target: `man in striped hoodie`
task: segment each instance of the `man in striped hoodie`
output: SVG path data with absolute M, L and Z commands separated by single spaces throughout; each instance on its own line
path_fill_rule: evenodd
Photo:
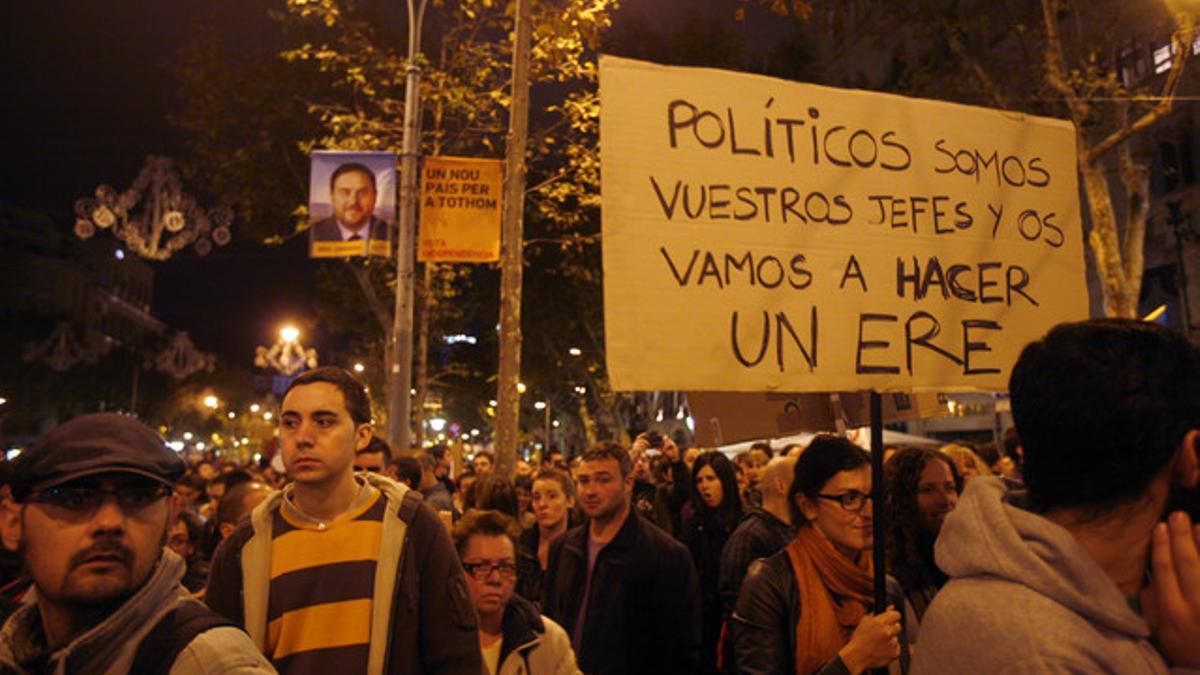
M 219 548 L 213 560 L 206 600 L 215 611 L 241 624 L 281 673 L 347 672 L 364 673 L 479 673 L 481 665 L 475 614 L 460 564 L 447 532 L 432 510 L 421 503 L 420 493 L 380 475 L 354 472 L 355 452 L 371 442 L 369 397 L 361 383 L 345 369 L 324 367 L 297 376 L 285 394 L 279 415 L 281 453 L 292 483 L 259 505 Z

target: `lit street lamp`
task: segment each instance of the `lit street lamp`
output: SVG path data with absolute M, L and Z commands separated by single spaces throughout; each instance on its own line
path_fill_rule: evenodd
M 255 365 L 261 368 L 272 368 L 285 376 L 291 376 L 305 368 L 315 368 L 318 362 L 316 349 L 305 349 L 299 342 L 300 330 L 293 326 L 285 326 L 280 331 L 280 340 L 269 348 L 261 346 L 257 348 L 255 358 Z

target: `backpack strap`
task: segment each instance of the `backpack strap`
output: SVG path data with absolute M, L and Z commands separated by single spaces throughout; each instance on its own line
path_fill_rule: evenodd
M 165 614 L 143 638 L 135 654 L 129 673 L 140 675 L 167 675 L 181 651 L 199 635 L 213 628 L 234 625 L 199 602 L 189 598 L 181 602 Z
M 398 512 L 398 517 L 405 523 L 410 523 L 419 505 L 423 500 L 423 495 L 418 491 L 410 488 L 403 496 Z

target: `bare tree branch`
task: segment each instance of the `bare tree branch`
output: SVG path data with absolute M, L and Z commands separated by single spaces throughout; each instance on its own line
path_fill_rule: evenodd
M 1087 161 L 1091 161 L 1101 156 L 1118 144 L 1144 129 L 1148 128 L 1171 112 L 1174 101 L 1174 95 L 1185 66 L 1191 55 L 1194 32 L 1194 23 L 1186 13 L 1172 11 L 1181 28 L 1172 36 L 1172 45 L 1175 51 L 1171 67 L 1163 86 L 1159 101 L 1153 108 L 1131 124 L 1124 124 L 1092 148 L 1088 153 Z M 1053 0 L 1042 0 L 1048 2 Z
M 1042 0 L 1043 16 L 1047 33 L 1046 54 L 1046 81 L 1053 88 L 1062 94 L 1076 127 L 1080 127 L 1091 111 L 1087 104 L 1067 81 L 1067 70 L 1064 57 L 1062 40 L 1058 24 L 1059 0 Z
M 1126 222 L 1122 238 L 1122 272 L 1130 294 L 1134 297 L 1139 297 L 1143 266 L 1145 230 L 1150 210 L 1149 187 L 1149 171 L 1145 165 L 1135 162 L 1128 142 L 1123 142 L 1118 147 L 1118 160 L 1120 175 L 1128 202 Z M 1128 102 L 1120 106 L 1118 113 L 1118 122 L 1122 127 L 1128 124 Z
M 997 84 L 971 52 L 968 51 L 963 43 L 958 28 L 943 20 L 942 26 L 951 50 L 968 65 L 983 90 L 997 107 L 1006 109 L 1010 108 L 1009 102 L 1002 92 Z

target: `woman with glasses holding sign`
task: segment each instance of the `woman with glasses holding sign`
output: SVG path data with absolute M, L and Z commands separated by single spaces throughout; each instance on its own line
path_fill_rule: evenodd
M 794 539 L 785 550 L 752 564 L 742 585 L 732 620 L 737 673 L 854 674 L 878 668 L 900 671 L 906 670 L 907 654 L 901 614 L 891 606 L 879 615 L 870 614 L 873 594 L 871 474 L 869 456 L 845 437 L 818 435 L 797 461 L 789 497 L 794 512 L 793 521 L 800 524 Z M 888 597 L 901 598 L 899 587 L 889 579 Z
M 565 675 L 579 673 L 568 635 L 558 624 L 540 614 L 534 605 L 514 592 L 517 581 L 517 541 L 519 532 L 513 519 L 499 511 L 478 510 L 470 512 L 457 523 L 453 532 L 453 539 L 464 569 L 479 620 L 479 638 L 485 666 L 489 675 L 511 675 L 516 673 Z

